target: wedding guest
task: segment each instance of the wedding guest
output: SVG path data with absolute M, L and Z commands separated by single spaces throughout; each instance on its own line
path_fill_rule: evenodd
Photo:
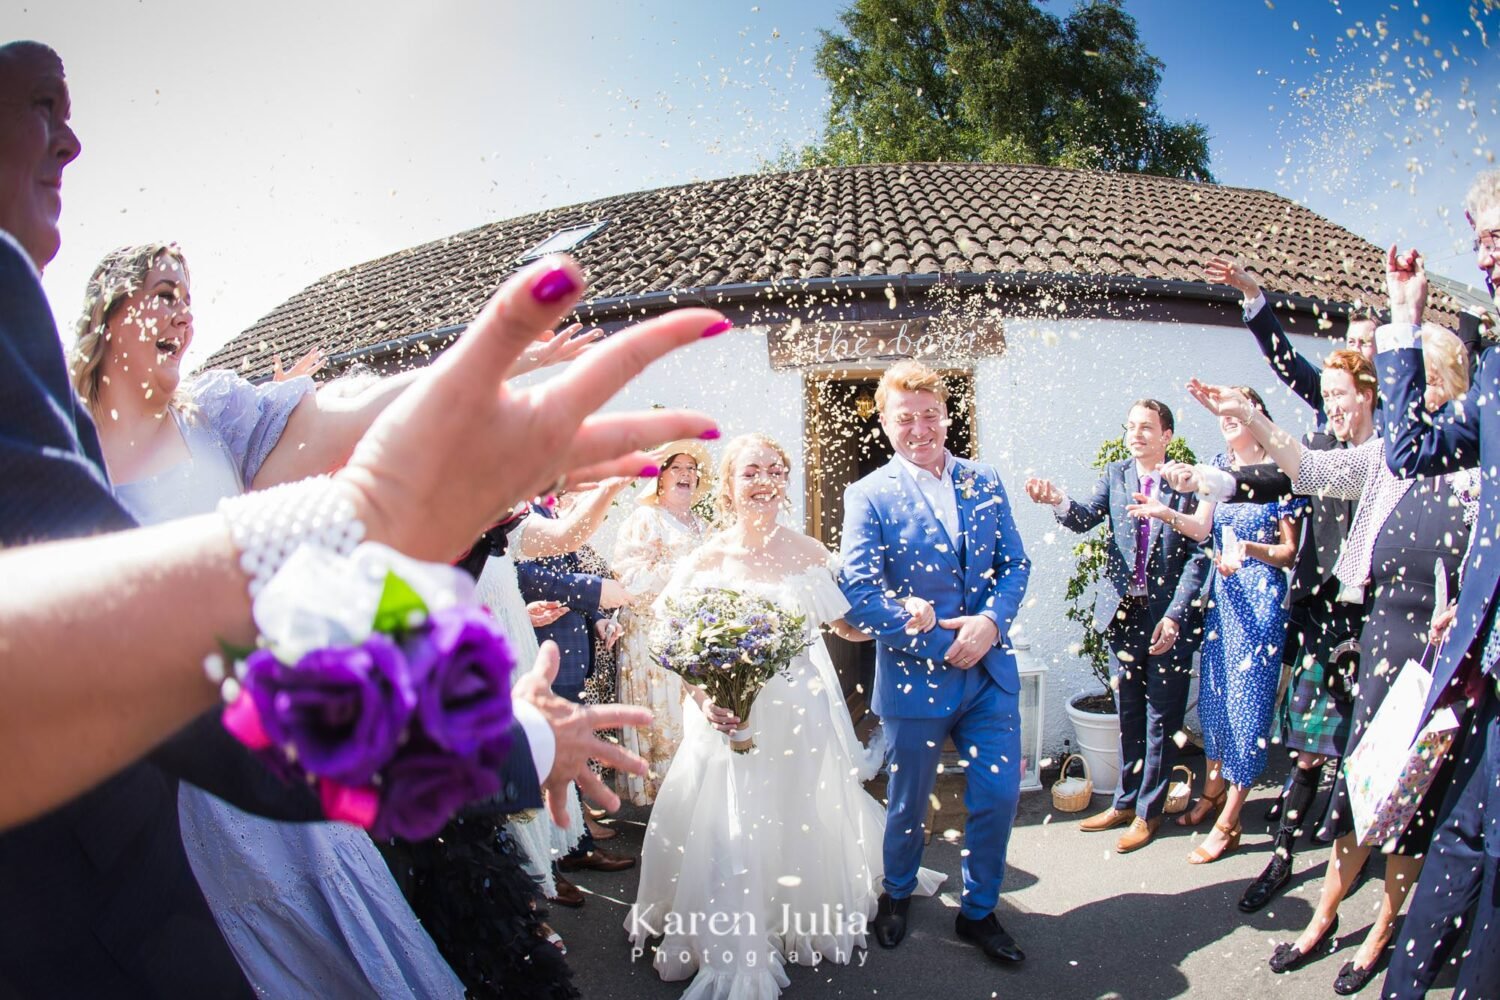
M 1363 604 L 1368 610 L 1360 638 L 1359 668 L 1353 684 L 1353 727 L 1346 746 L 1355 748 L 1406 662 L 1423 660 L 1435 607 L 1437 566 L 1442 565 L 1444 590 L 1457 591 L 1456 572 L 1466 548 L 1470 524 L 1477 510 L 1478 480 L 1461 473 L 1417 482 L 1395 478 L 1385 463 L 1385 438 L 1373 437 L 1357 448 L 1331 451 L 1307 450 L 1251 406 L 1241 392 L 1195 385 L 1193 393 L 1221 415 L 1241 419 L 1302 494 L 1340 495 L 1359 504 L 1336 569 L 1347 602 Z M 1448 786 L 1452 762 L 1437 775 L 1408 826 L 1387 846 L 1382 908 L 1359 950 L 1339 972 L 1334 991 L 1345 995 L 1360 991 L 1373 977 L 1408 893 L 1416 881 L 1433 832 L 1435 812 Z M 1341 768 L 1328 824 L 1334 840 L 1319 901 L 1303 933 L 1293 942 L 1279 945 L 1270 962 L 1273 971 L 1286 972 L 1306 962 L 1336 930 L 1338 909 L 1372 850 L 1357 843 L 1347 784 Z M 1420 335 L 1429 379 L 1423 402 L 1429 414 L 1468 391 L 1468 356 L 1457 336 L 1439 327 L 1426 327 Z
M 709 526 L 694 509 L 708 491 L 709 452 L 699 440 L 674 441 L 656 450 L 662 472 L 654 483 L 647 483 L 636 498 L 637 508 L 621 526 L 610 561 L 620 582 L 637 600 L 621 616 L 624 632 L 617 649 L 620 702 L 650 709 L 654 720 L 651 726 L 624 733 L 622 746 L 647 760 L 651 770 L 643 777 L 628 774 L 616 775 L 620 795 L 640 807 L 653 803 L 682 738 L 683 688 L 679 677 L 661 668 L 649 654 L 649 636 L 654 619 L 652 605 L 678 564 L 704 540 Z
M 1203 728 L 1206 768 L 1203 795 L 1192 809 L 1176 820 L 1179 826 L 1196 826 L 1218 813 L 1209 836 L 1188 857 L 1193 865 L 1214 862 L 1237 847 L 1241 836 L 1240 814 L 1252 784 L 1264 769 L 1279 682 L 1286 629 L 1287 573 L 1296 556 L 1306 501 L 1295 499 L 1267 503 L 1201 502 L 1193 515 L 1182 515 L 1154 499 L 1126 508 L 1131 515 L 1155 517 L 1196 541 L 1214 538 L 1216 574 L 1212 574 L 1201 651 L 1198 709 Z M 1267 462 L 1266 450 L 1236 417 L 1222 416 L 1219 423 L 1228 450 L 1214 458 L 1214 467 L 1236 469 Z M 1238 387 L 1263 416 L 1267 411 L 1258 393 L 1248 387 Z
M 222 640 L 243 645 L 253 639 L 247 572 L 222 512 L 140 530 L 110 492 L 94 425 L 69 385 L 61 346 L 37 274 L 57 252 L 60 177 L 77 153 L 61 60 L 37 42 L 0 45 L 0 415 L 6 428 L 0 452 L 0 619 L 9 640 L 0 653 L 0 878 L 7 904 L 27 916 L 0 935 L 0 978 L 19 995 L 251 995 L 247 984 L 212 919 L 182 853 L 175 803 L 176 781 L 184 778 L 263 815 L 313 820 L 321 814 L 307 792 L 283 785 L 226 732 L 210 709 L 219 696 L 195 665 Z M 653 437 L 701 433 L 712 422 L 684 412 L 622 415 L 579 429 L 591 408 L 665 351 L 727 328 L 711 310 L 686 310 L 611 339 L 583 369 L 547 384 L 545 409 L 536 392 L 496 387 L 524 344 L 557 322 L 584 287 L 576 266 L 552 257 L 509 280 L 466 336 L 375 423 L 343 470 L 330 480 L 299 485 L 299 498 L 346 501 L 366 536 L 418 558 L 437 559 L 462 549 L 504 503 L 543 491 L 563 473 L 582 479 L 637 471 L 645 458 L 628 447 Z M 595 741 L 591 729 L 640 720 L 630 709 L 579 711 L 547 690 L 556 658 L 545 651 L 518 693 L 518 717 L 535 711 L 535 736 L 518 721 L 505 768 L 514 801 L 535 805 L 538 774 L 554 798 L 575 778 L 589 784 L 588 758 L 598 755 L 622 768 L 636 766 L 625 753 Z M 497 457 L 491 464 L 471 460 L 480 451 Z
M 1358 637 L 1364 621 L 1364 603 L 1339 600 L 1342 589 L 1336 570 L 1355 515 L 1355 503 L 1339 494 L 1326 493 L 1310 497 L 1310 522 L 1302 537 L 1291 586 L 1287 645 L 1297 650 L 1289 686 L 1281 708 L 1281 735 L 1294 763 L 1279 820 L 1274 849 L 1264 871 L 1246 889 L 1237 905 L 1242 912 L 1255 912 L 1267 905 L 1291 880 L 1295 842 L 1308 821 L 1327 760 L 1342 757 L 1352 724 L 1352 667 L 1359 655 Z M 1337 350 L 1330 355 L 1320 376 L 1328 429 L 1307 434 L 1302 443 L 1308 451 L 1332 451 L 1360 446 L 1374 436 L 1374 406 L 1377 393 L 1373 368 L 1357 351 Z M 1290 478 L 1280 471 L 1256 465 L 1230 474 L 1199 466 L 1206 478 L 1217 474 L 1222 484 L 1208 498 L 1263 502 L 1279 501 L 1291 494 Z M 1182 470 L 1187 476 L 1173 483 L 1180 489 L 1196 489 L 1193 467 L 1170 466 L 1164 471 L 1170 481 Z
M 615 579 L 586 572 L 579 549 L 552 556 L 519 561 L 516 567 L 521 595 L 527 602 L 537 640 L 551 640 L 559 646 L 562 667 L 554 689 L 565 698 L 581 704 L 585 682 L 595 669 L 594 652 L 597 643 L 611 649 L 622 630 L 612 612 L 633 602 L 634 597 Z M 596 841 L 614 838 L 616 831 L 600 826 L 585 811 L 578 841 L 557 863 L 559 873 L 586 869 L 618 871 L 633 867 L 634 859 L 599 849 Z M 574 510 L 576 494 L 568 493 L 553 505 L 532 504 L 531 518 L 553 520 Z M 586 495 L 584 502 L 608 506 L 629 481 L 621 478 L 609 481 Z
M 1495 597 L 1500 568 L 1491 552 L 1500 532 L 1500 496 L 1486 487 L 1465 563 L 1456 611 L 1447 639 L 1436 657 L 1427 711 L 1445 702 L 1468 712 L 1469 721 L 1450 753 L 1457 769 L 1437 812 L 1431 846 L 1382 989 L 1382 996 L 1401 999 L 1422 997 L 1448 963 L 1459 936 L 1467 928 L 1468 946 L 1458 962 L 1454 996 L 1475 997 L 1492 994 L 1500 978 L 1500 735 L 1500 634 L 1495 625 Z M 1500 430 L 1493 401 L 1500 390 L 1500 354 L 1490 349 L 1480 355 L 1478 372 L 1467 396 L 1431 419 L 1424 415 L 1425 351 L 1415 349 L 1427 298 L 1427 279 L 1420 254 L 1399 255 L 1392 246 L 1386 265 L 1393 323 L 1379 331 L 1377 361 L 1392 416 L 1385 430 L 1389 468 L 1401 477 L 1439 475 L 1465 469 L 1491 470 L 1500 466 Z M 1493 298 L 1500 283 L 1500 171 L 1488 171 L 1477 178 L 1466 197 L 1466 215 L 1474 230 L 1476 261 Z
M 88 283 L 74 351 L 74 387 L 102 430 L 101 443 L 116 495 L 141 525 L 212 512 L 219 500 L 242 493 L 280 443 L 290 419 L 313 389 L 308 377 L 256 387 L 229 372 L 211 372 L 184 385 L 178 366 L 194 335 L 188 265 L 174 245 L 157 244 L 114 251 L 99 264 Z M 364 993 L 393 997 L 462 997 L 463 989 L 406 903 L 367 833 L 345 823 L 283 824 L 249 814 L 190 784 L 178 789 L 178 809 L 184 847 L 201 891 L 253 988 L 270 995 Z M 288 474 L 297 477 L 329 470 L 302 463 L 309 450 L 299 447 Z M 306 429 L 308 436 L 338 435 L 342 427 Z M 385 401 L 369 403 L 371 421 Z
M 1025 489 L 1034 502 L 1051 507 L 1060 524 L 1079 534 L 1106 522 L 1109 526 L 1105 579 L 1094 608 L 1094 627 L 1105 635 L 1117 664 L 1115 693 L 1120 722 L 1120 777 L 1110 809 L 1080 823 L 1080 829 L 1088 833 L 1126 827 L 1115 848 L 1121 854 L 1146 846 L 1158 831 L 1185 713 L 1192 658 L 1203 639 L 1203 601 L 1213 563 L 1201 542 L 1178 532 L 1172 523 L 1130 515 L 1128 507 L 1153 499 L 1179 516 L 1194 514 L 1198 497 L 1172 489 L 1160 473 L 1174 429 L 1172 410 L 1156 399 L 1141 399 L 1131 406 L 1125 425 L 1124 443 L 1131 457 L 1109 464 L 1087 501 L 1074 501 L 1048 479 L 1028 478 Z

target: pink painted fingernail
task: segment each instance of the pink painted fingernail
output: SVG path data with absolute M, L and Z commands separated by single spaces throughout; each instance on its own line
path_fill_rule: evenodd
M 733 328 L 734 324 L 729 319 L 721 319 L 708 327 L 701 333 L 701 338 L 705 339 L 719 335 Z
M 567 268 L 559 267 L 543 273 L 533 284 L 531 290 L 534 299 L 544 304 L 553 304 L 578 291 L 579 285 Z
M 722 433 L 716 428 L 710 428 L 700 433 L 699 439 L 707 441 L 711 441 L 720 439 Z
M 660 468 L 655 465 L 647 465 L 642 468 L 638 474 L 639 478 L 653 478 L 660 476 Z
M 550 494 L 544 497 L 542 502 L 544 506 L 550 508 L 555 506 L 557 502 L 556 495 Z

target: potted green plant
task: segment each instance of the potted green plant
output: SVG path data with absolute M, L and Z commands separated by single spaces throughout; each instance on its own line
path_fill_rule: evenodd
M 1076 694 L 1067 704 L 1067 713 L 1074 727 L 1078 751 L 1087 761 L 1097 792 L 1114 790 L 1119 776 L 1119 720 L 1114 701 L 1110 651 L 1104 633 L 1094 628 L 1093 611 L 1095 586 L 1104 572 L 1107 557 L 1108 527 L 1107 522 L 1083 536 L 1073 548 L 1074 570 L 1065 587 L 1066 618 L 1078 624 L 1081 638 L 1077 648 L 1099 683 L 1099 689 Z M 1101 474 L 1107 464 L 1130 457 L 1122 436 L 1102 442 L 1090 466 Z M 1197 458 L 1182 436 L 1174 436 L 1167 447 L 1167 460 L 1194 463 Z

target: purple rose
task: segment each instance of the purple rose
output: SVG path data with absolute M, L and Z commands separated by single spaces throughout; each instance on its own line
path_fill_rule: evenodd
M 405 649 L 417 695 L 417 715 L 425 735 L 442 748 L 467 758 L 505 735 L 512 722 L 511 679 L 516 662 L 509 643 L 497 625 L 481 608 L 457 607 L 431 613 L 425 626 L 406 641 Z
M 455 813 L 466 804 L 491 797 L 500 791 L 501 782 L 494 770 L 481 761 L 460 757 L 424 743 L 420 745 L 408 744 L 383 772 L 380 808 L 370 832 L 376 839 L 395 836 L 411 840 L 424 840 L 435 836 Z
M 393 757 L 417 702 L 403 651 L 386 635 L 375 633 L 359 646 L 328 647 L 307 653 L 293 668 L 283 665 L 264 649 L 249 656 L 244 686 L 254 700 L 266 733 L 277 745 L 294 747 L 297 763 L 312 773 L 346 785 L 363 786 Z

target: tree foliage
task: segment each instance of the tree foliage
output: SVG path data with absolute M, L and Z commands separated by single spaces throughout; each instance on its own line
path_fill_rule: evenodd
M 1121 0 L 1081 0 L 1064 20 L 1042 10 L 1031 0 L 856 0 L 840 16 L 843 32 L 823 31 L 815 65 L 829 84 L 832 102 L 822 141 L 782 160 L 807 166 L 916 161 L 1036 163 L 1211 180 L 1207 131 L 1199 123 L 1165 121 L 1155 102 L 1163 64 L 1146 51 Z

